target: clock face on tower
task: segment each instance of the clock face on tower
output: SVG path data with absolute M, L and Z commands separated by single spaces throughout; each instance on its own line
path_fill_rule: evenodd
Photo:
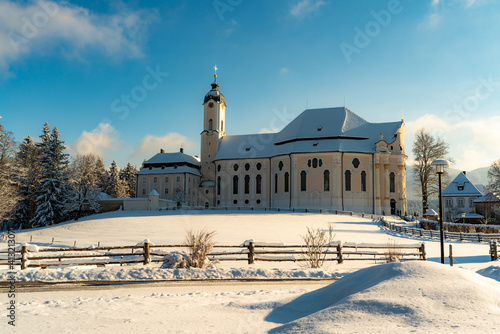
M 209 102 L 208 106 L 209 108 L 213 108 L 214 107 L 214 103 L 213 102 Z

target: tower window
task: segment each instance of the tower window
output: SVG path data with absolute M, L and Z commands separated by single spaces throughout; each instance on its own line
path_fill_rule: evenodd
M 220 195 L 221 191 L 221 178 L 222 177 L 218 176 L 217 181 L 217 195 Z
M 274 183 L 274 192 L 277 193 L 278 191 L 278 174 L 275 174 Z
M 361 173 L 361 190 L 362 192 L 366 192 L 366 173 L 367 172 L 363 171 Z
M 250 176 L 248 175 L 247 174 L 244 178 L 244 192 L 245 194 L 249 194 L 250 192 L 249 187 L 250 189 Z
M 213 121 L 211 118 L 209 121 L 209 130 L 213 130 Z
M 256 178 L 256 194 L 261 194 L 262 184 L 262 177 L 261 175 L 257 175 Z
M 390 192 L 393 193 L 395 192 L 395 173 L 393 172 L 391 172 L 389 176 L 390 182 L 389 189 L 390 187 Z
M 284 177 L 284 192 L 289 192 L 289 173 L 287 172 L 285 172 Z
M 300 175 L 301 181 L 301 191 L 306 191 L 306 171 L 302 171 Z
M 324 174 L 324 191 L 330 191 L 330 174 L 329 170 L 325 170 L 323 174 Z
M 234 175 L 233 178 L 233 194 L 238 194 L 239 183 L 239 179 L 237 175 Z
M 221 131 L 224 131 L 224 124 L 222 120 L 221 123 Z
M 348 170 L 346 170 L 345 173 L 345 191 L 351 191 L 351 172 Z

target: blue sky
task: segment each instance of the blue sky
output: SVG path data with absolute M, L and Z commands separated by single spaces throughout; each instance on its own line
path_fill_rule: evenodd
M 160 150 L 175 151 L 182 145 L 188 153 L 199 155 L 199 135 L 202 129 L 203 98 L 213 80 L 214 64 L 218 67 L 218 81 L 227 103 L 226 130 L 230 135 L 279 130 L 306 108 L 345 106 L 371 122 L 395 121 L 401 119 L 403 111 L 406 124 L 406 148 L 410 161 L 413 135 L 421 126 L 442 138 L 450 144 L 450 156 L 456 160 L 455 167 L 466 170 L 487 166 L 500 157 L 500 129 L 500 11 L 494 0 L 365 1 L 303 0 L 276 1 L 244 0 L 177 1 L 10 1 L 0 0 L 0 113 L 2 124 L 20 141 L 27 135 L 39 137 L 44 122 L 57 126 L 71 154 L 95 152 L 102 155 L 108 164 L 114 159 L 122 166 L 129 161 L 137 165 Z

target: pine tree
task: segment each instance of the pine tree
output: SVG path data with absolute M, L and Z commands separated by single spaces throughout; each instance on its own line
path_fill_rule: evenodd
M 65 214 L 65 203 L 70 200 L 68 196 L 69 193 L 67 179 L 68 155 L 64 153 L 64 142 L 59 139 L 59 134 L 55 126 L 50 134 L 50 129 L 47 123 L 45 123 L 41 137 L 42 141 L 38 145 L 41 155 L 39 162 L 42 168 L 41 179 L 37 201 L 36 215 L 34 221 L 34 226 L 45 226 L 61 222 L 64 218 Z
M 129 198 L 135 198 L 136 196 L 136 177 L 135 175 L 138 171 L 135 167 L 130 164 L 132 163 L 128 163 L 125 169 L 122 170 L 121 180 L 122 179 L 123 180 L 125 187 L 126 197 Z
M 18 203 L 16 210 L 16 219 L 21 228 L 29 228 L 33 227 L 31 222 L 35 216 L 36 208 L 36 200 L 38 196 L 37 190 L 39 189 L 41 168 L 38 162 L 40 158 L 40 151 L 31 137 L 27 136 L 19 146 L 19 149 L 16 156 L 16 164 L 17 174 L 16 178 L 20 194 L 22 198 Z
M 105 167 L 101 157 L 97 157 L 96 165 L 97 185 L 97 189 L 101 192 L 108 194 L 109 192 L 108 175 Z
M 120 170 L 115 161 L 113 161 L 110 167 L 108 174 L 109 195 L 110 195 L 116 198 L 123 198 L 127 196 L 126 191 L 125 183 L 123 181 L 120 177 Z
M 13 217 L 17 202 L 20 198 L 14 180 L 13 182 L 14 166 L 14 155 L 16 146 L 12 132 L 4 130 L 4 126 L 0 124 L 0 223 L 5 222 Z

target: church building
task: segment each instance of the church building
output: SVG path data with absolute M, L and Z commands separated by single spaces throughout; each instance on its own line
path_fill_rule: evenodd
M 214 74 L 214 81 L 203 101 L 203 125 L 201 133 L 201 151 L 199 157 L 179 153 L 166 153 L 162 151 L 144 163 L 137 175 L 137 197 L 144 197 L 155 189 L 160 195 L 160 199 L 181 202 L 185 205 L 211 207 L 300 208 L 325 209 L 380 214 L 407 212 L 406 189 L 406 159 L 404 143 L 404 122 L 370 123 L 345 107 L 310 109 L 305 110 L 279 132 L 266 134 L 226 135 L 226 104 Z

